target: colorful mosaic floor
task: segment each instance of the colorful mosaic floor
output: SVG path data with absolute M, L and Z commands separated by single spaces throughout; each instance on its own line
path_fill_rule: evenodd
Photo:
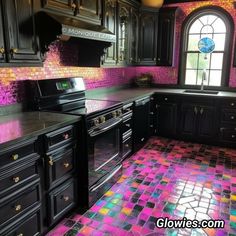
M 96 204 L 83 215 L 74 215 L 69 219 L 64 220 L 47 236 L 75 236 L 91 235 L 94 236 L 130 236 L 189 235 L 195 236 L 208 235 L 213 236 L 236 235 L 236 150 L 215 147 L 172 140 L 152 138 L 144 148 L 124 162 L 124 168 L 122 177 Z M 225 221 L 225 227 L 221 229 L 159 229 L 154 225 L 158 217 L 167 217 L 171 219 L 181 219 L 185 217 L 189 219 L 220 219 Z

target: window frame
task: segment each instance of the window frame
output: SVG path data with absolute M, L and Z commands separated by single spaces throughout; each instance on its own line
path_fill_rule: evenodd
M 221 18 L 224 22 L 226 26 L 226 31 L 225 48 L 223 62 L 222 71 L 221 86 L 209 86 L 205 85 L 204 87 L 208 89 L 228 88 L 229 84 L 230 69 L 231 67 L 233 37 L 234 33 L 234 22 L 231 16 L 227 11 L 220 7 L 214 6 L 210 6 L 206 7 L 201 7 L 194 11 L 188 16 L 187 16 L 182 25 L 181 38 L 180 55 L 179 78 L 179 83 L 182 87 L 187 88 L 200 88 L 200 85 L 186 85 L 185 82 L 186 65 L 187 57 L 186 51 L 188 44 L 188 40 L 189 32 L 190 28 L 195 20 L 205 15 L 211 14 L 216 15 Z

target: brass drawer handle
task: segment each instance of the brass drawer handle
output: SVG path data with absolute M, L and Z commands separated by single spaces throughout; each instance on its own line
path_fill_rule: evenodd
M 20 204 L 15 206 L 15 211 L 18 212 L 22 209 L 22 206 Z
M 65 140 L 69 139 L 70 135 L 69 137 L 69 134 L 65 133 L 64 135 L 63 133 L 63 137 Z
M 63 196 L 63 198 L 65 202 L 69 201 L 70 197 L 69 199 L 69 196 Z
M 71 165 L 69 163 L 65 163 L 63 164 L 65 168 L 67 168 Z
M 5 54 L 5 50 L 2 46 L 0 49 L 0 53 L 3 54 Z
M 19 155 L 17 154 L 13 154 L 12 157 L 13 160 L 15 161 L 19 159 Z
M 10 48 L 10 53 L 13 54 L 17 53 L 18 51 L 18 49 L 16 48 L 12 48 L 11 50 Z
M 125 126 L 129 128 L 130 126 L 130 124 L 126 124 Z
M 18 177 L 13 177 L 13 181 L 16 183 L 18 183 L 20 181 L 20 177 L 16 176 Z
M 49 160 L 49 162 L 48 162 L 50 166 L 53 166 L 54 162 L 53 163 L 53 159 L 50 155 Z

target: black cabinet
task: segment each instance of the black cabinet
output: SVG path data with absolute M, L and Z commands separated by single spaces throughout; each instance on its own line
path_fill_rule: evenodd
M 157 49 L 157 45 L 158 25 L 158 10 L 153 10 L 153 8 L 141 8 L 140 16 L 139 33 L 139 58 L 138 60 L 140 65 L 156 65 Z
M 80 19 L 81 20 L 101 25 L 101 12 L 102 8 L 101 4 L 101 0 L 42 0 L 42 4 L 43 8 L 52 11 L 57 11 L 58 13 L 66 15 L 70 17 L 75 17 Z
M 177 134 L 178 114 L 179 98 L 178 96 L 168 95 L 159 95 L 156 97 L 157 111 L 157 135 L 163 136 L 166 137 L 175 137 Z
M 1 61 L 13 63 L 21 62 L 32 64 L 40 64 L 40 55 L 38 46 L 38 42 L 35 29 L 34 14 L 34 0 L 17 0 L 19 1 L 11 0 L 6 1 L 2 1 L 3 11 L 5 39 L 5 52 L 1 54 L 6 56 Z M 2 43 L 2 33 L 1 35 L 0 43 Z
M 180 132 L 181 138 L 196 141 L 202 142 L 206 141 L 209 142 L 213 141 L 216 137 L 216 111 L 214 103 L 210 105 L 202 103 L 203 104 L 195 103 L 186 103 L 184 102 L 181 107 L 181 127 Z
M 142 147 L 148 139 L 149 137 L 149 126 L 150 119 L 149 115 L 150 111 L 150 97 L 146 97 L 135 101 L 134 110 L 134 151 L 136 151 Z
M 111 32 L 115 34 L 117 34 L 117 26 L 116 28 L 117 22 L 117 4 L 116 0 L 105 0 L 103 3 L 103 26 L 109 30 Z M 102 65 L 108 66 L 115 65 L 116 65 L 117 57 L 116 58 L 117 52 L 116 43 L 112 43 L 112 45 L 105 50 L 105 53 L 103 58 L 102 59 Z
M 173 58 L 174 41 L 175 37 L 175 26 L 176 12 L 178 8 L 172 7 L 174 8 L 161 8 L 159 14 L 159 19 L 158 36 L 157 57 L 157 65 L 162 66 L 172 66 Z
M 5 62 L 6 59 L 5 54 L 6 51 L 5 46 L 3 29 L 2 12 L 2 3 L 0 0 L 0 20 L 1 18 L 0 25 L 0 63 L 3 62 Z
M 138 8 L 134 7 L 131 7 L 130 17 L 129 32 L 129 38 L 128 55 L 128 59 L 127 63 L 130 65 L 136 65 L 138 61 L 138 47 L 139 29 L 139 12 Z
M 219 106 L 220 115 L 219 120 L 220 120 L 218 130 L 217 130 L 219 134 L 219 141 L 221 145 L 229 146 L 231 147 L 235 147 L 236 143 L 236 99 L 234 98 L 230 98 L 228 99 L 221 99 Z

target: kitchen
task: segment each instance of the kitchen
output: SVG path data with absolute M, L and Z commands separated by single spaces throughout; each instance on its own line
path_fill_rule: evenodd
M 190 235 L 236 235 L 236 176 L 234 172 L 236 153 L 236 59 L 235 38 L 236 4 L 235 0 L 196 1 L 172 0 L 158 1 L 96 0 L 85 1 L 69 0 L 28 0 L 8 1 L 0 0 L 0 9 L 0 174 L 0 235 Z M 156 223 L 160 218 L 179 219 L 185 218 L 189 220 L 224 220 L 224 227 L 170 228 L 158 227 Z

